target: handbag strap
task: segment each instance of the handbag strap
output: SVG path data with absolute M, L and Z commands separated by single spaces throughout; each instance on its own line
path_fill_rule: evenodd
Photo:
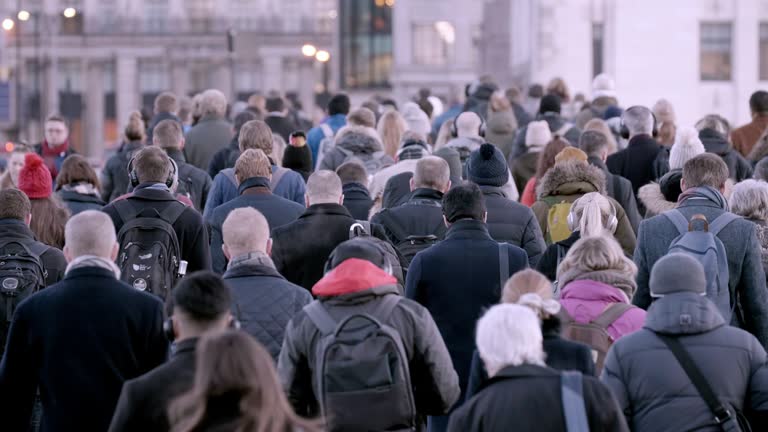
M 498 243 L 499 258 L 500 268 L 499 276 L 500 284 L 500 291 L 503 291 L 505 285 L 510 276 L 509 273 L 509 253 L 505 243 Z
M 582 373 L 576 371 L 561 371 L 561 397 L 567 432 L 589 432 L 590 428 L 587 419 L 583 395 Z

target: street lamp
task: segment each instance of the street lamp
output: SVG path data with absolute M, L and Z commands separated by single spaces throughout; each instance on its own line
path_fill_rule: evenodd
M 330 54 L 328 51 L 324 50 L 320 50 L 316 52 L 315 57 L 316 60 L 322 63 L 327 63 L 330 59 Z
M 306 57 L 313 57 L 317 54 L 317 49 L 314 45 L 310 44 L 306 44 L 301 47 L 302 54 Z
M 15 27 L 15 23 L 12 19 L 8 18 L 7 18 L 2 21 L 2 25 L 3 29 L 7 31 L 11 31 Z
M 20 10 L 17 15 L 17 18 L 21 21 L 25 22 L 29 20 L 31 18 L 31 14 L 29 11 L 25 10 Z
M 74 18 L 77 14 L 77 10 L 73 7 L 66 7 L 63 12 L 63 16 L 66 18 Z
M 330 53 L 325 50 L 319 50 L 315 55 L 315 59 L 322 64 L 323 91 L 328 93 L 329 76 L 330 74 L 329 67 Z

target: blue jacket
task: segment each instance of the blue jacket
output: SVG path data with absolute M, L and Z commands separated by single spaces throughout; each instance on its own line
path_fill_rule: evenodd
M 319 146 L 325 135 L 321 127 L 318 126 L 311 129 L 307 135 L 307 143 L 311 149 L 312 155 L 313 166 L 317 166 L 317 161 Z M 340 129 L 346 125 L 346 115 L 342 114 L 335 114 L 325 119 L 322 123 L 329 125 L 335 135 L 338 131 Z

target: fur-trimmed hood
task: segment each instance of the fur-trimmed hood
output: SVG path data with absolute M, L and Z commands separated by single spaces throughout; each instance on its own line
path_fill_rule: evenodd
M 605 175 L 600 168 L 590 165 L 586 162 L 576 161 L 565 161 L 557 164 L 548 171 L 539 182 L 537 181 L 536 193 L 538 198 L 549 196 L 564 195 L 566 196 L 594 192 L 605 193 L 606 189 L 606 184 Z
M 379 135 L 375 129 L 363 126 L 347 125 L 340 129 L 337 134 L 335 140 L 335 145 L 356 154 L 371 154 L 376 152 L 383 151 L 383 145 Z
M 639 188 L 638 193 L 638 198 L 646 208 L 648 215 L 657 215 L 673 209 L 677 206 L 677 203 L 667 199 L 661 191 L 661 186 L 657 183 L 653 182 Z

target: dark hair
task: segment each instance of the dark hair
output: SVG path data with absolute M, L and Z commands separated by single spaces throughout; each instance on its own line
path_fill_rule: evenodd
M 230 310 L 232 303 L 232 297 L 230 289 L 219 275 L 208 271 L 198 271 L 183 278 L 173 290 L 170 305 L 181 310 L 194 321 L 204 323 L 214 321 L 220 318 Z
M 337 94 L 332 97 L 328 103 L 328 107 L 327 105 L 329 115 L 343 114 L 346 115 L 350 112 L 350 101 L 349 97 L 345 94 Z
M 258 120 L 260 119 L 258 115 L 252 111 L 246 110 L 241 112 L 235 117 L 234 122 L 234 129 L 236 134 L 240 134 L 239 133 L 243 125 L 244 125 L 250 121 L 254 120 Z
M 337 168 L 336 172 L 340 179 L 343 185 L 351 183 L 358 183 L 366 186 L 368 182 L 368 175 L 365 166 L 358 161 L 352 160 L 353 161 L 346 162 Z
M 56 191 L 60 190 L 63 186 L 78 183 L 87 183 L 92 185 L 98 189 L 101 186 L 95 171 L 90 165 L 86 158 L 80 155 L 72 154 L 63 161 L 60 172 L 56 180 Z
M 603 132 L 593 130 L 589 130 L 582 133 L 579 142 L 579 148 L 589 156 L 599 156 L 600 152 L 608 147 L 608 139 Z
M 45 122 L 56 122 L 63 123 L 67 128 L 69 125 L 67 121 L 64 117 L 58 114 L 51 114 L 46 118 Z
M 539 109 L 539 113 L 543 114 L 549 112 L 554 112 L 559 114 L 561 111 L 561 98 L 556 94 L 551 93 L 542 97 Z
M 469 182 L 455 187 L 451 189 L 444 195 L 442 203 L 443 211 L 447 221 L 451 223 L 461 219 L 470 219 L 482 221 L 485 215 L 486 211 L 485 201 L 481 190 L 477 184 Z
M 154 108 L 155 112 L 174 112 L 178 111 L 178 99 L 175 94 L 171 92 L 166 91 L 161 93 L 155 98 L 154 103 Z
M 31 204 L 29 199 L 26 194 L 15 188 L 0 190 L 0 219 L 14 219 L 24 221 L 31 212 Z
M 755 165 L 753 177 L 758 180 L 768 181 L 768 157 L 764 157 Z
M 285 102 L 282 97 L 278 96 L 270 97 L 266 99 L 265 107 L 268 112 L 282 112 L 285 108 Z
M 768 92 L 764 91 L 755 91 L 751 96 L 749 102 L 750 108 L 753 113 L 768 113 Z
M 37 199 L 30 200 L 32 217 L 30 225 L 30 229 L 34 233 L 37 240 L 47 245 L 62 249 L 65 243 L 65 226 L 70 216 L 70 211 L 57 195 L 53 194 L 47 198 Z
M 539 155 L 535 177 L 539 180 L 545 175 L 548 170 L 554 166 L 556 155 L 571 144 L 561 138 L 555 138 L 546 145 L 544 149 Z
M 428 118 L 431 118 L 434 108 L 432 104 L 429 100 L 425 98 L 426 99 L 420 99 L 417 101 L 417 105 L 418 105 L 420 109 L 426 113 Z
M 157 183 L 165 183 L 171 172 L 170 161 L 165 151 L 157 147 L 152 146 L 148 146 L 141 149 L 136 155 L 134 159 L 133 167 L 136 171 L 140 183 L 152 182 Z
M 540 84 L 532 84 L 529 88 L 528 93 L 528 97 L 535 98 L 541 98 L 544 94 L 544 87 Z

